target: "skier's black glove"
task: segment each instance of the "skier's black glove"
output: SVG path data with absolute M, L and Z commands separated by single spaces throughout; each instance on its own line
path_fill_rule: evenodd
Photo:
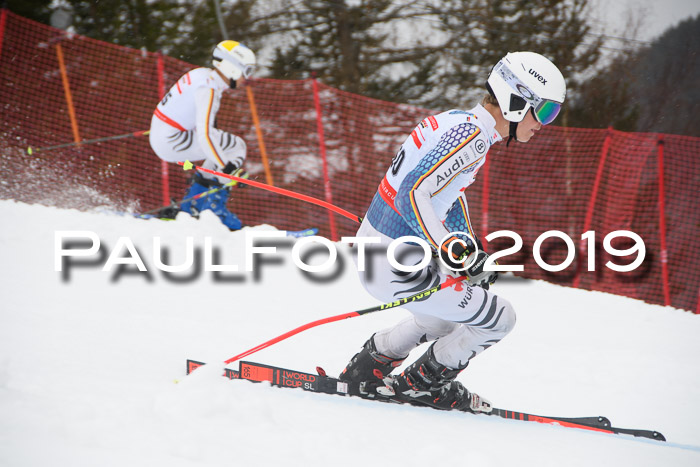
M 226 166 L 222 170 L 223 173 L 230 174 L 239 178 L 248 179 L 250 175 L 242 168 L 237 168 L 235 164 L 228 162 Z M 232 180 L 230 183 L 230 187 L 243 187 L 247 185 L 243 184 L 236 180 Z
M 481 287 L 487 290 L 489 289 L 490 285 L 494 284 L 498 277 L 498 272 L 494 271 L 484 271 L 483 269 L 490 255 L 481 249 L 478 253 L 472 253 L 467 259 L 466 264 L 474 263 L 467 269 L 466 274 L 470 283 Z M 498 264 L 494 260 L 493 265 Z
M 234 174 L 235 176 L 235 172 L 239 169 L 238 165 L 230 161 L 228 161 L 226 165 L 221 169 L 221 172 L 227 174 Z
M 241 168 L 236 171 L 233 175 L 237 177 L 245 179 L 249 179 L 250 175 L 250 174 L 245 171 L 245 170 Z M 240 188 L 248 186 L 244 183 L 240 183 L 242 182 L 235 181 L 235 183 L 231 186 Z
M 489 286 L 497 280 L 498 274 L 496 271 L 484 271 L 483 269 L 489 256 L 481 247 L 477 239 L 478 252 L 469 249 L 469 245 L 457 240 L 457 237 L 451 237 L 442 244 L 440 248 L 440 266 L 443 271 L 453 276 L 466 276 L 468 280 L 471 284 L 476 285 L 488 290 Z M 472 264 L 468 268 L 464 269 L 468 264 Z

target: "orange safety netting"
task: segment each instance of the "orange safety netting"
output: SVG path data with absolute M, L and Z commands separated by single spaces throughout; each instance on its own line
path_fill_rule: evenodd
M 700 138 L 545 126 L 529 144 L 495 145 L 489 154 L 489 160 L 467 192 L 472 222 L 480 236 L 501 230 L 514 231 L 524 240 L 521 250 L 500 260 L 500 264 L 522 264 L 522 276 L 586 289 L 610 292 L 698 312 L 700 256 L 697 234 L 700 217 L 696 199 L 700 190 Z M 27 147 L 39 148 L 70 142 L 147 130 L 160 94 L 193 65 L 166 56 L 126 48 L 63 32 L 2 10 L 0 19 L 1 135 L 0 198 L 67 207 L 146 211 L 163 205 L 165 196 L 181 200 L 185 193 L 188 174 L 174 164 L 164 166 L 151 150 L 146 135 L 28 154 Z M 344 92 L 310 80 L 294 81 L 255 79 L 250 83 L 252 94 L 242 90 L 231 91 L 222 101 L 217 126 L 245 138 L 248 145 L 246 169 L 253 179 L 327 201 L 362 217 L 394 153 L 418 121 L 435 111 L 376 100 Z M 325 237 L 354 234 L 358 224 L 322 208 L 255 188 L 234 189 L 228 206 L 247 225 L 269 224 L 288 231 L 317 226 Z M 535 263 L 533 247 L 539 236 L 553 229 L 569 235 L 576 247 L 576 261 L 561 272 L 547 272 Z M 632 230 L 644 239 L 647 259 L 633 272 L 614 272 L 605 263 L 629 264 L 637 254 L 621 259 L 604 252 L 603 238 L 614 230 Z M 563 240 L 549 239 L 540 246 L 541 258 L 553 265 L 563 262 L 568 250 Z M 595 272 L 587 271 L 588 243 L 580 239 L 585 230 L 595 231 Z M 504 237 L 487 245 L 491 252 L 506 249 L 514 242 Z M 633 246 L 632 240 L 618 239 L 612 245 L 620 250 Z M 252 114 L 255 109 L 259 120 L 258 135 Z

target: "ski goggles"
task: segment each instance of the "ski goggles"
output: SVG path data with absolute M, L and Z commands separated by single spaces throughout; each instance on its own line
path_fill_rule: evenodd
M 255 70 L 255 65 L 249 64 L 245 64 L 232 54 L 228 53 L 223 57 L 219 58 L 215 53 L 214 59 L 220 60 L 224 60 L 232 64 L 236 68 L 241 71 L 242 74 L 245 79 L 249 79 L 254 74 Z
M 561 109 L 561 104 L 553 101 L 547 100 L 541 100 L 537 105 L 532 107 L 533 114 L 540 123 L 544 125 L 547 125 L 553 122 L 558 115 Z
M 253 65 L 247 65 L 243 67 L 242 72 L 245 79 L 249 79 L 251 78 L 255 71 L 255 66 Z
M 529 104 L 536 120 L 542 124 L 547 125 L 553 122 L 560 112 L 562 104 L 558 102 L 541 98 L 521 81 L 508 67 L 502 60 L 497 65 L 496 71 L 502 78 L 517 94 L 513 96 L 511 103 L 511 110 L 519 110 L 526 106 L 516 102 L 521 99 L 521 103 Z

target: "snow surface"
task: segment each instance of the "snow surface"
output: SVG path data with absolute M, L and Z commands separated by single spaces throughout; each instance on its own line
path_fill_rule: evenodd
M 292 264 L 290 243 L 276 242 L 279 250 L 251 273 L 215 273 L 193 268 L 179 274 L 179 281 L 155 268 L 153 239 L 158 236 L 170 254 L 166 264 L 177 265 L 185 261 L 185 237 L 190 236 L 201 254 L 207 236 L 222 255 L 213 263 L 243 266 L 245 234 L 276 231 L 268 225 L 231 233 L 210 215 L 196 220 L 182 213 L 174 223 L 0 201 L 2 286 L 0 313 L 0 466 L 103 466 L 336 465 L 605 466 L 700 466 L 700 371 L 700 318 L 691 313 L 606 294 L 564 288 L 543 282 L 504 277 L 493 288 L 515 305 L 519 320 L 511 335 L 478 357 L 459 378 L 466 386 L 490 399 L 498 407 L 554 416 L 608 416 L 615 426 L 655 429 L 667 436 L 668 443 L 539 424 L 317 394 L 222 378 L 220 362 L 307 322 L 378 304 L 359 285 L 345 246 L 338 246 L 346 266 L 324 282 L 310 280 Z M 255 354 L 247 359 L 310 372 L 318 365 L 336 375 L 372 332 L 396 322 L 408 312 L 394 309 L 316 327 Z M 100 238 L 103 256 L 76 259 L 92 263 L 55 271 L 56 231 L 92 231 Z M 138 273 L 136 269 L 101 271 L 108 256 L 128 258 L 128 251 L 115 249 L 120 236 L 131 238 L 149 273 Z M 191 375 L 184 376 L 187 357 L 211 363 Z

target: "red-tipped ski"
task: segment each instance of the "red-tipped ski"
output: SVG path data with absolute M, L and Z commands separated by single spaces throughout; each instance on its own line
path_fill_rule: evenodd
M 373 398 L 360 390 L 360 385 L 341 381 L 336 378 L 327 376 L 322 368 L 317 369 L 318 374 L 307 373 L 268 365 L 244 361 L 239 361 L 239 370 L 225 368 L 224 376 L 230 379 L 243 379 L 255 382 L 261 382 L 266 381 L 277 387 L 299 388 L 313 392 L 337 395 L 362 397 L 385 402 L 404 403 L 395 399 L 387 398 Z M 542 423 L 613 434 L 624 434 L 661 441 L 666 441 L 665 437 L 657 431 L 613 427 L 609 419 L 601 416 L 593 417 L 550 417 L 502 409 L 494 408 L 492 413 L 483 415 L 497 416 L 508 419 Z M 192 360 L 187 360 L 187 375 L 205 363 Z

